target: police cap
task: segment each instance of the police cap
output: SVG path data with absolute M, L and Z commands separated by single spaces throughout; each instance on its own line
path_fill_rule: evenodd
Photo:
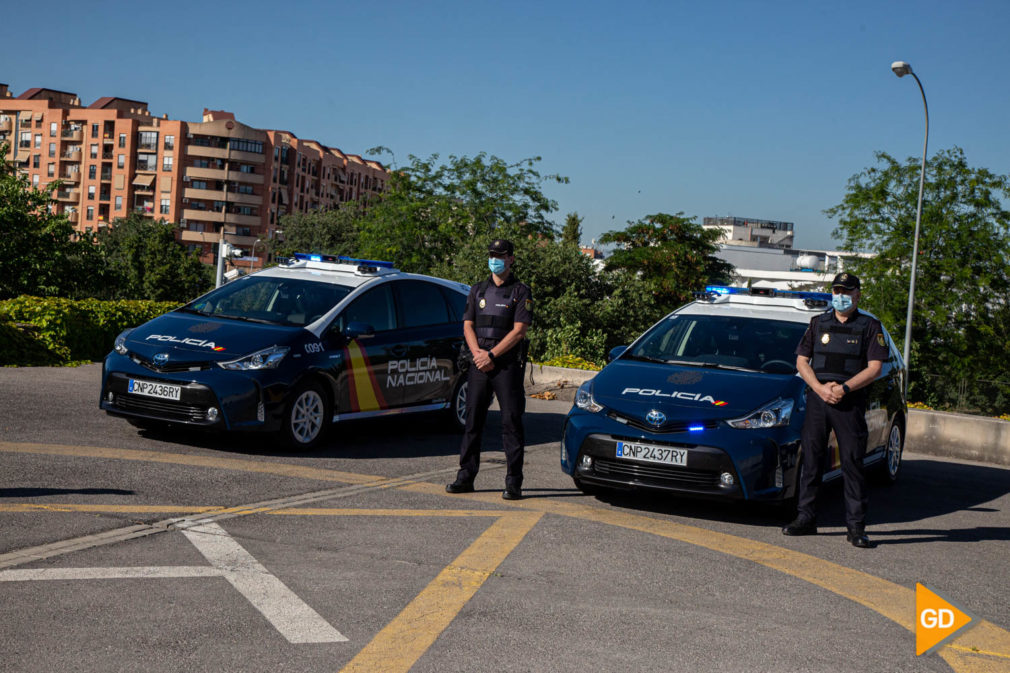
M 488 249 L 489 253 L 512 255 L 514 254 L 514 248 L 512 242 L 504 239 L 495 239 L 489 244 Z
M 846 290 L 856 290 L 860 289 L 860 281 L 858 277 L 852 274 L 845 272 L 836 275 L 833 280 L 832 284 L 832 288 L 836 287 L 840 287 Z

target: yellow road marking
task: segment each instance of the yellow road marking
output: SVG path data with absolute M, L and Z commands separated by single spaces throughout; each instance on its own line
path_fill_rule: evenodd
M 281 463 L 275 463 L 245 459 L 168 453 L 157 451 L 135 450 L 93 447 L 0 442 L 0 451 L 4 452 L 55 455 L 141 461 L 185 465 L 189 466 L 269 474 L 322 481 L 355 484 L 367 484 L 386 480 L 385 477 L 353 473 Z
M 766 543 L 710 530 L 616 510 L 540 498 L 533 498 L 514 502 L 515 506 L 528 510 L 554 514 L 622 527 L 676 540 L 754 562 L 806 581 L 865 606 L 914 633 L 915 627 L 915 597 L 914 590 L 869 574 L 809 555 Z M 938 652 L 957 673 L 1006 673 L 1006 663 L 985 657 L 1010 658 L 1010 632 L 981 619 L 976 626 L 968 630 Z M 435 483 L 420 482 L 401 486 L 400 490 L 433 495 L 444 495 L 444 489 Z M 492 504 L 498 499 L 496 493 L 475 493 L 455 496 Z
M 0 503 L 0 512 L 21 512 L 44 511 L 73 512 L 102 513 L 202 513 L 222 511 L 223 507 L 187 506 L 155 505 L 114 505 L 92 504 L 48 504 Z
M 392 673 L 409 670 L 444 630 L 467 602 L 542 516 L 539 512 L 520 513 L 515 512 L 499 519 L 447 567 L 343 668 L 341 673 L 382 671 Z
M 440 510 L 390 509 L 311 508 L 290 508 L 271 511 L 271 515 L 326 516 L 379 516 L 402 517 L 498 517 L 516 514 L 515 510 Z
M 598 507 L 537 498 L 518 501 L 510 504 L 540 514 L 549 513 L 618 526 L 676 540 L 754 562 L 804 580 L 863 605 L 914 633 L 914 591 L 886 580 L 815 557 L 765 543 L 701 528 Z M 278 463 L 145 451 L 88 447 L 0 442 L 0 451 L 148 461 L 262 473 L 355 484 L 367 484 L 384 481 L 382 477 Z M 957 673 L 1007 673 L 1006 659 L 1010 659 L 1010 632 L 981 619 L 976 625 L 942 648 L 939 653 Z M 442 486 L 425 482 L 415 482 L 404 485 L 388 484 L 402 490 L 447 497 Z M 497 493 L 457 494 L 451 497 L 472 499 L 480 502 L 500 504 Z M 189 513 L 206 511 L 199 508 L 181 508 Z M 278 510 L 292 515 L 296 510 Z M 235 507 L 234 511 L 255 512 Z

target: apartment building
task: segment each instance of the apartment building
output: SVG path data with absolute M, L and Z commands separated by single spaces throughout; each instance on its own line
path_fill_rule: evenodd
M 209 263 L 215 262 L 222 229 L 227 242 L 243 250 L 250 257 L 249 266 L 262 266 L 264 261 L 256 243 L 274 237 L 283 214 L 331 208 L 348 201 L 363 201 L 385 189 L 389 174 L 381 164 L 283 131 L 254 129 L 236 120 L 234 113 L 204 109 L 200 123 L 152 116 L 146 102 L 105 96 L 84 107 L 77 94 L 35 87 L 15 97 L 6 84 L 0 84 L 0 144 L 9 144 L 7 156 L 36 188 L 60 179 L 63 186 L 53 193 L 56 211 L 65 213 L 80 232 L 93 232 L 132 212 L 178 225 L 178 239 Z
M 794 224 L 790 222 L 776 221 L 751 218 L 729 217 L 704 217 L 702 226 L 707 229 L 717 229 L 723 232 L 722 243 L 741 246 L 766 247 L 785 249 L 792 248 Z

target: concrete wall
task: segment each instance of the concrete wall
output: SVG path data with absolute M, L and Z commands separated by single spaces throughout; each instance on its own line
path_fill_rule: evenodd
M 1010 422 L 990 418 L 960 414 L 934 411 L 910 410 L 905 447 L 908 451 L 921 454 L 976 461 L 999 465 L 1010 466 Z

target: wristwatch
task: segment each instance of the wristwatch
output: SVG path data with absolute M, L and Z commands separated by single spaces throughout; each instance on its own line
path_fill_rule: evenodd
M 494 363 L 495 361 L 495 356 L 491 350 L 488 350 L 488 356 L 491 362 Z
M 851 390 L 847 383 L 842 383 L 842 388 L 845 394 L 850 394 Z

